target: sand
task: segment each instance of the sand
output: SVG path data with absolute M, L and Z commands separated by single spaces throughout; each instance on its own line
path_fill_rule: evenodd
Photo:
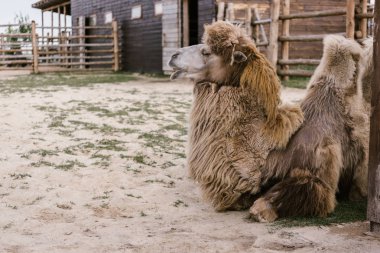
M 192 98 L 192 85 L 185 83 L 173 83 L 162 80 L 150 80 L 142 79 L 122 84 L 98 84 L 78 88 L 59 86 L 32 89 L 27 91 L 8 92 L 0 93 L 0 178 L 0 252 L 214 252 L 380 252 L 380 239 L 364 233 L 368 230 L 368 222 L 362 222 L 324 227 L 286 228 L 265 224 L 254 223 L 247 219 L 247 211 L 217 213 L 202 199 L 198 188 L 188 177 L 185 166 L 186 127 Z M 287 101 L 296 101 L 302 98 L 304 90 L 285 89 L 283 95 Z

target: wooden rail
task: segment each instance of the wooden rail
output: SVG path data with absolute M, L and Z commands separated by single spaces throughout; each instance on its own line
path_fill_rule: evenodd
M 328 34 L 320 34 L 318 35 L 306 35 L 288 36 L 281 36 L 279 37 L 279 41 L 290 42 L 290 41 L 295 42 L 307 42 L 318 41 L 322 41 Z M 334 35 L 343 35 L 346 33 L 337 33 Z
M 257 20 L 252 22 L 253 25 L 258 25 L 269 24 L 273 21 L 270 19 L 264 19 L 260 20 Z
M 278 70 L 278 75 L 283 76 L 295 76 L 304 77 L 308 77 L 312 76 L 314 72 L 313 71 L 303 70 Z
M 311 18 L 323 17 L 332 16 L 338 16 L 345 15 L 346 13 L 346 9 L 338 9 L 334 10 L 316 11 L 311 12 L 297 13 L 291 14 L 287 14 L 285 13 L 279 17 L 281 21 L 282 20 L 300 19 Z
M 279 65 L 318 65 L 320 62 L 320 60 L 318 59 L 280 59 L 278 62 Z

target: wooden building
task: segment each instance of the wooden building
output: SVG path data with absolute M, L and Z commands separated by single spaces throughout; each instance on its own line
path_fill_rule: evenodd
M 202 37 L 204 24 L 210 23 L 218 18 L 218 5 L 221 0 L 134 0 L 40 0 L 32 6 L 40 9 L 44 12 L 49 11 L 67 15 L 71 15 L 72 26 L 100 26 L 110 23 L 114 19 L 118 21 L 119 27 L 119 49 L 121 54 L 120 61 L 121 69 L 129 71 L 156 73 L 168 71 L 167 63 L 172 53 L 180 47 L 196 44 L 200 42 Z M 345 15 L 291 21 L 290 34 L 295 35 L 341 33 L 345 32 L 346 20 Z M 270 17 L 270 0 L 230 0 L 225 2 L 227 7 L 223 10 L 224 20 L 228 15 L 228 8 L 232 6 L 232 12 L 229 16 L 235 21 L 244 20 L 247 7 L 251 10 L 258 10 L 260 17 L 264 19 Z M 346 7 L 346 0 L 320 0 L 316 1 L 302 0 L 290 0 L 290 13 L 294 13 L 336 9 Z M 319 41 L 309 43 L 295 42 L 290 44 L 290 57 L 316 59 L 321 57 L 323 44 Z M 262 27 L 262 32 L 269 34 L 269 23 Z M 260 49 L 265 52 L 265 46 Z
M 176 49 L 185 45 L 197 44 L 203 32 L 203 24 L 212 22 L 214 16 L 215 6 L 213 0 L 204 0 L 194 1 L 186 0 L 182 1 L 174 0 L 151 1 L 145 0 L 42 0 L 31 5 L 35 8 L 41 9 L 43 13 L 48 11 L 63 13 L 63 9 L 57 8 L 57 6 L 63 5 L 71 8 L 64 13 L 71 14 L 72 26 L 78 26 L 82 25 L 89 26 L 98 26 L 108 24 L 114 19 L 118 20 L 119 27 L 121 62 L 121 68 L 128 71 L 156 73 L 163 72 L 166 68 L 166 64 L 170 56 Z M 184 36 L 183 33 L 182 9 L 186 10 L 187 22 L 188 26 L 184 29 L 189 33 Z M 81 20 L 84 20 L 84 24 L 81 24 Z M 183 38 L 188 38 L 185 42 Z

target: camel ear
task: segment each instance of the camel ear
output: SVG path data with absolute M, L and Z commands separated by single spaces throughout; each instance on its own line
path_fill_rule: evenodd
M 247 56 L 243 53 L 240 51 L 235 51 L 233 54 L 234 62 L 237 63 L 245 62 L 247 60 Z

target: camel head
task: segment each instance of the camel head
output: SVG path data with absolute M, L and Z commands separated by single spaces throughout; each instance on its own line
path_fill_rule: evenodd
M 171 76 L 171 80 L 178 79 L 189 79 L 197 81 L 203 79 L 203 73 L 205 69 L 207 60 L 209 53 L 206 46 L 202 44 L 181 48 L 172 55 L 170 60 L 168 64 L 174 71 Z
M 257 49 L 252 39 L 248 37 L 243 29 L 228 22 L 220 21 L 205 26 L 205 31 L 203 37 L 203 44 L 187 47 L 180 49 L 174 54 L 169 62 L 169 66 L 173 68 L 175 72 L 172 75 L 171 79 L 184 78 L 189 78 L 196 82 L 202 82 L 202 81 L 215 83 L 219 86 L 228 86 L 239 87 L 256 101 L 260 101 L 261 104 L 268 117 L 268 122 L 274 122 L 277 111 L 277 107 L 280 100 L 279 94 L 280 88 L 280 82 L 276 74 L 276 70 L 266 58 Z
M 348 39 L 342 36 L 336 35 L 327 35 L 323 41 L 323 55 L 321 61 L 309 83 L 310 84 L 314 83 L 316 79 L 318 79 L 323 76 L 333 81 L 332 83 L 335 87 L 350 93 L 358 89 L 358 85 L 360 85 L 360 81 L 358 75 L 360 68 L 360 63 L 363 53 L 363 49 L 357 42 L 352 39 Z
M 212 53 L 210 47 L 205 44 L 199 44 L 192 46 L 181 48 L 172 55 L 170 60 L 168 64 L 174 71 L 171 76 L 171 80 L 178 79 L 189 79 L 196 82 L 207 81 L 219 83 L 226 79 L 226 75 L 228 72 L 228 68 L 223 63 L 223 59 L 222 57 Z M 247 57 L 243 53 L 239 51 L 234 51 L 234 58 L 233 62 L 238 63 L 246 61 Z

